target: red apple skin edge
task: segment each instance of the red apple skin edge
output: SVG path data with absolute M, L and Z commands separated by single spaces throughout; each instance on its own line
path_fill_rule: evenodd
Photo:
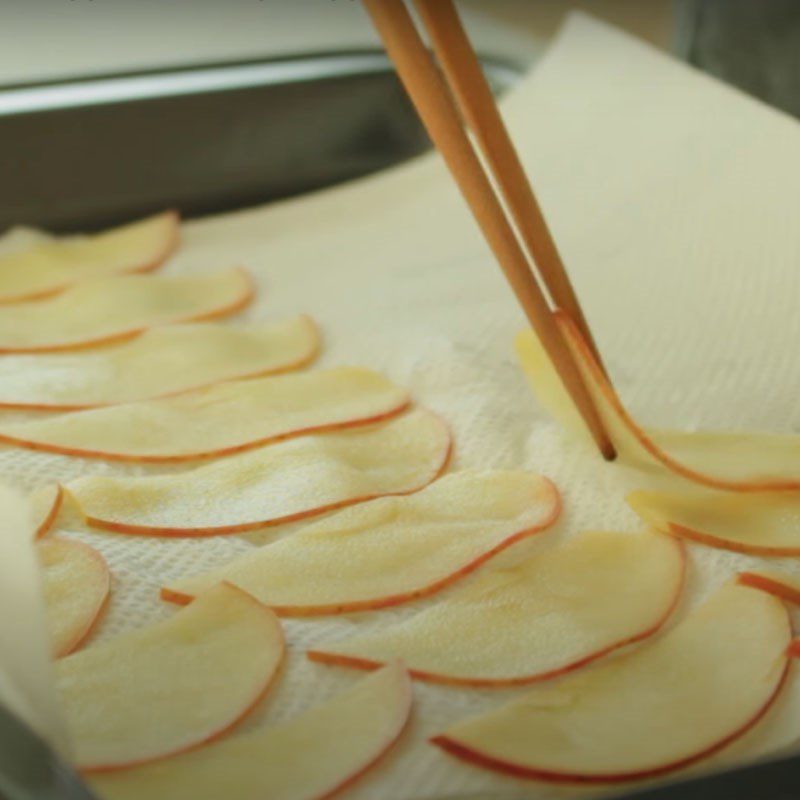
M 475 688 L 496 688 L 520 686 L 541 682 L 562 676 L 591 663 L 625 646 L 642 641 L 656 633 L 671 616 L 680 599 L 685 581 L 686 567 L 686 557 L 685 548 L 677 541 L 681 557 L 681 575 L 676 587 L 674 598 L 666 611 L 656 623 L 642 631 L 571 663 L 551 671 L 513 678 L 499 679 L 464 678 L 409 668 L 409 673 L 412 677 L 426 682 Z M 314 650 L 309 650 L 306 655 L 311 661 L 333 665 L 368 670 L 374 670 L 384 666 L 384 662 L 379 662 L 359 657 Z M 454 580 L 466 572 L 453 576 Z M 488 557 L 499 550 L 494 550 Z
M 176 251 L 180 241 L 180 213 L 173 209 L 164 212 L 163 216 L 169 217 L 172 228 L 171 235 L 161 252 L 150 261 L 135 267 L 122 271 L 117 274 L 137 274 L 151 272 L 159 267 Z M 0 298 L 0 305 L 32 301 L 49 298 L 58 294 L 71 287 L 74 283 L 67 282 L 57 287 L 10 297 Z
M 234 729 L 248 717 L 268 694 L 282 672 L 285 662 L 286 645 L 283 630 L 276 618 L 270 617 L 271 622 L 275 624 L 279 633 L 281 645 L 281 652 L 279 662 L 275 669 L 247 707 L 237 716 L 220 729 L 201 740 L 180 748 L 154 756 L 123 763 L 98 766 L 80 766 L 79 771 L 83 774 L 97 774 L 107 772 L 112 772 L 151 763 L 200 748 L 224 737 Z M 237 591 L 244 595 L 261 609 L 269 610 L 250 595 L 237 587 L 227 584 Z
M 44 537 L 52 528 L 62 508 L 64 500 L 64 490 L 62 485 L 58 483 L 56 496 L 48 514 L 39 526 L 35 532 L 34 538 L 38 540 Z
M 763 591 L 791 604 L 800 605 L 800 590 L 777 579 L 756 573 L 748 572 L 741 572 L 737 578 L 737 582 L 743 585 Z
M 409 408 L 411 401 L 408 397 L 403 403 L 389 410 L 367 418 L 306 427 L 274 436 L 270 436 L 223 448 L 170 456 L 158 455 L 130 455 L 89 449 L 65 447 L 21 439 L 0 433 L 0 441 L 23 449 L 111 461 L 137 463 L 175 463 L 228 456 L 269 444 L 274 444 L 290 439 L 305 435 L 343 430 L 379 423 L 391 419 Z
M 729 541 L 698 530 L 673 523 L 667 523 L 663 531 L 668 534 L 679 538 L 688 540 L 719 549 L 750 555 L 771 556 L 777 557 L 800 556 L 800 548 L 748 545 Z
M 376 599 L 318 606 L 288 606 L 274 605 L 270 607 L 277 615 L 287 617 L 305 617 L 324 616 L 384 609 L 425 597 L 434 594 L 474 571 L 491 558 L 517 542 L 546 530 L 558 519 L 562 510 L 562 498 L 556 486 L 549 479 L 545 479 L 548 489 L 552 492 L 553 510 L 547 519 L 539 525 L 516 533 L 451 574 L 429 585 L 408 592 Z M 162 587 L 160 594 L 162 600 L 182 605 L 189 603 L 195 598 L 191 595 L 185 594 Z M 323 663 L 336 663 L 316 651 L 309 651 L 308 656 L 311 660 Z M 364 669 L 378 669 L 382 664 L 365 661 L 363 665 L 353 664 Z M 410 670 L 410 675 L 415 675 L 414 671 Z
M 152 326 L 140 327 L 84 341 L 61 344 L 54 344 L 38 345 L 30 347 L 0 347 L 0 354 L 16 354 L 71 351 L 87 349 L 128 340 L 140 335 Z M 184 323 L 206 321 L 235 314 L 247 307 L 252 301 L 255 296 L 255 286 L 251 276 L 244 268 L 238 267 L 238 271 L 246 278 L 247 288 L 241 297 L 227 304 L 213 310 L 174 321 Z

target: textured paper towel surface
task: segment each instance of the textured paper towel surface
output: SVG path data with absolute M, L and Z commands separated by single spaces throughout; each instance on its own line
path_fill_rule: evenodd
M 800 327 L 796 310 L 800 286 L 800 131 L 796 123 L 585 17 L 574 17 L 542 63 L 503 103 L 508 123 L 533 178 L 615 382 L 634 413 L 647 424 L 678 427 L 730 427 L 790 432 L 800 427 L 800 362 L 795 353 Z M 243 318 L 279 319 L 303 311 L 320 322 L 326 343 L 320 364 L 357 363 L 380 369 L 449 421 L 456 437 L 455 467 L 531 468 L 551 476 L 565 493 L 565 516 L 558 529 L 501 556 L 508 560 L 586 528 L 637 529 L 637 520 L 624 504 L 625 475 L 567 441 L 534 402 L 513 356 L 512 339 L 524 320 L 438 158 L 428 157 L 388 173 L 307 198 L 186 225 L 184 245 L 166 271 L 185 274 L 240 262 L 254 271 L 259 299 Z M 357 798 L 428 798 L 443 794 L 497 792 L 503 796 L 562 797 L 574 791 L 501 778 L 455 761 L 424 742 L 452 721 L 501 702 L 520 690 L 481 691 L 416 684 L 414 720 L 400 747 L 348 795 Z M 240 537 L 172 541 L 88 532 L 72 521 L 66 529 L 103 551 L 114 574 L 114 595 L 100 635 L 105 638 L 173 612 L 156 597 L 164 579 L 202 570 L 290 530 Z M 247 724 L 253 726 L 285 719 L 345 686 L 361 673 L 306 663 L 302 650 L 313 643 L 386 623 L 424 607 L 420 602 L 409 607 L 327 620 L 287 621 L 290 662 L 273 696 Z M 0 479 L 27 488 L 88 473 L 139 474 L 156 470 L 7 449 L 0 451 Z M 800 734 L 800 698 L 794 684 L 767 722 L 726 752 L 728 759 L 792 744 Z M 688 597 L 679 614 L 742 566 L 759 560 L 692 546 Z

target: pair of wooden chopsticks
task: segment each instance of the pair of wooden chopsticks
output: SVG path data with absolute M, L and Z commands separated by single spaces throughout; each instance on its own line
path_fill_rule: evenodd
M 578 326 L 597 359 L 602 362 L 556 246 L 460 19 L 452 0 L 414 0 L 445 77 L 440 74 L 402 0 L 362 0 L 427 131 L 448 166 L 527 317 L 589 429 L 603 457 L 611 461 L 616 454 L 573 357 L 556 324 L 555 317 L 486 173 L 460 118 L 469 126 L 504 198 L 531 259 L 537 267 L 554 305 L 566 311 Z

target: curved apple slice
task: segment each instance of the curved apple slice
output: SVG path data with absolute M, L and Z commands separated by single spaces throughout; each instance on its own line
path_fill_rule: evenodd
M 573 353 L 620 460 L 638 468 L 668 470 L 684 479 L 713 488 L 744 492 L 800 490 L 800 437 L 747 433 L 690 433 L 648 430 L 640 427 L 627 412 L 571 320 L 562 312 L 557 312 L 558 323 Z M 516 345 L 519 358 L 539 400 L 567 429 L 587 435 L 585 427 L 533 332 L 528 330 L 517 336 Z
M 0 407 L 51 411 L 72 411 L 151 399 L 203 388 L 227 380 L 258 377 L 299 368 L 311 362 L 319 351 L 320 335 L 312 318 L 300 316 L 277 324 L 254 324 L 236 327 L 220 323 L 175 324 L 148 330 L 137 337 L 108 347 L 71 352 L 28 355 L 8 355 L 0 360 Z
M 614 650 L 652 635 L 661 627 L 677 603 L 684 577 L 684 556 L 681 544 L 659 534 L 585 533 L 561 547 L 530 557 L 515 565 L 487 570 L 458 592 L 412 618 L 376 632 L 317 647 L 307 653 L 312 660 L 361 668 L 373 668 L 393 658 L 401 658 L 415 678 L 439 683 L 489 687 L 519 685 L 549 679 L 585 665 Z
M 252 298 L 254 290 L 249 275 L 239 267 L 201 276 L 158 277 L 142 275 L 127 275 L 83 282 L 52 298 L 0 307 L 0 353 L 17 353 L 68 350 L 101 345 L 136 336 L 151 327 L 171 323 L 205 320 L 234 313 L 244 307 Z
M 116 773 L 90 778 L 90 785 L 104 800 L 140 800 L 144 798 L 169 798 L 173 800 L 215 800 L 233 794 L 237 800 L 322 800 L 350 785 L 367 771 L 395 744 L 407 722 L 412 702 L 412 692 L 408 675 L 399 664 L 393 664 L 355 684 L 332 699 L 312 708 L 287 723 L 228 739 L 211 747 L 164 761 Z
M 230 534 L 301 519 L 384 495 L 411 494 L 432 482 L 444 470 L 450 454 L 450 437 L 447 428 L 437 416 L 424 410 L 415 410 L 380 425 L 349 431 L 302 437 L 226 458 L 179 474 L 134 478 L 90 477 L 77 479 L 66 486 L 91 526 L 119 532 L 171 536 L 194 536 Z
M 56 663 L 57 685 L 79 768 L 86 771 L 114 769 L 139 764 L 185 751 L 226 734 L 262 699 L 272 682 L 283 659 L 285 646 L 280 624 L 272 612 L 245 593 L 233 587 L 220 584 L 169 619 L 67 657 Z
M 662 532 L 710 546 L 731 551 L 768 556 L 800 556 L 800 500 L 796 495 L 788 493 L 738 494 L 707 491 L 675 492 L 635 491 L 628 495 L 627 500 L 632 509 L 646 522 Z
M 766 592 L 795 605 L 800 605 L 800 577 L 782 572 L 769 570 L 741 571 L 737 579 L 740 584 Z
M 76 650 L 89 636 L 99 620 L 106 605 L 110 590 L 110 573 L 103 557 L 93 548 L 80 542 L 56 538 L 50 538 L 36 546 L 38 556 L 43 575 L 43 587 L 48 617 L 53 656 L 59 658 Z
M 156 269 L 178 246 L 180 218 L 176 212 L 170 211 L 98 234 L 46 241 L 27 249 L 0 257 L 0 303 L 14 302 L 38 298 L 64 290 L 80 281 L 122 273 L 143 272 Z
M 60 484 L 48 484 L 34 491 L 29 497 L 30 510 L 34 531 L 34 538 L 38 539 L 44 537 L 52 528 L 61 510 L 63 503 L 63 490 Z
M 380 421 L 400 413 L 410 403 L 409 394 L 378 373 L 360 367 L 339 367 L 326 370 L 230 382 L 174 397 L 77 412 L 39 421 L 0 426 L 0 441 L 29 449 L 110 460 L 141 462 L 173 462 L 227 455 L 300 435 L 354 427 Z
M 284 616 L 307 616 L 344 613 L 393 606 L 434 593 L 477 568 L 489 558 L 519 540 L 547 528 L 560 513 L 560 497 L 554 485 L 545 478 L 522 472 L 462 472 L 448 475 L 417 494 L 406 497 L 379 499 L 344 511 L 277 542 L 245 554 L 224 567 L 198 576 L 177 580 L 162 590 L 162 598 L 183 604 L 221 579 L 238 586 Z
M 786 677 L 791 628 L 786 608 L 774 596 L 733 583 L 726 586 L 663 637 L 633 653 L 563 680 L 553 688 L 537 689 L 496 710 L 457 724 L 432 741 L 456 756 L 492 770 L 548 781 L 605 783 L 653 777 L 688 765 L 719 750 L 754 726 L 773 703 Z

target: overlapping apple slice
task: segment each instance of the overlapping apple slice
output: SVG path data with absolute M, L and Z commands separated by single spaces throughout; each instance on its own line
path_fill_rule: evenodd
M 150 329 L 135 338 L 110 346 L 71 352 L 18 355 L 8 355 L 0 360 L 0 407 L 39 410 L 70 411 L 163 397 L 212 385 L 227 380 L 262 376 L 299 368 L 311 362 L 319 350 L 320 338 L 316 325 L 309 317 L 301 316 L 280 323 L 266 324 L 260 323 L 237 327 L 219 323 L 176 324 Z
M 201 276 L 172 276 L 126 275 L 82 282 L 53 297 L 37 301 L 0 306 L 0 353 L 17 353 L 68 350 L 101 345 L 133 337 L 152 327 L 170 323 L 205 320 L 231 314 L 241 309 L 253 298 L 253 287 L 248 273 L 239 267 Z
M 407 392 L 372 370 L 356 367 L 338 367 L 332 369 L 223 383 L 190 393 L 167 398 L 76 412 L 34 422 L 0 425 L 0 441 L 29 449 L 110 460 L 141 462 L 173 462 L 227 455 L 300 435 L 354 427 L 390 418 L 406 408 L 410 400 Z
M 412 702 L 411 686 L 407 673 L 399 664 L 392 664 L 355 684 L 335 697 L 278 726 L 230 738 L 205 749 L 125 771 L 90 778 L 90 786 L 103 800 L 140 800 L 144 798 L 179 800 L 216 800 L 228 796 L 240 800 L 321 800 L 349 786 L 375 764 L 396 742 L 407 722 Z
M 30 513 L 34 531 L 34 538 L 41 538 L 49 532 L 55 523 L 63 504 L 63 488 L 58 484 L 48 484 L 32 492 L 29 498 Z
M 231 586 L 218 585 L 167 620 L 133 632 L 59 660 L 56 666 L 57 686 L 79 768 L 86 771 L 114 769 L 143 763 L 187 750 L 224 735 L 254 707 L 268 690 L 282 661 L 285 647 L 280 625 L 274 614 L 247 594 Z
M 307 616 L 342 613 L 387 607 L 428 595 L 462 577 L 511 544 L 548 527 L 560 513 L 560 497 L 554 485 L 544 477 L 522 472 L 461 472 L 448 475 L 417 494 L 406 497 L 382 498 L 344 511 L 277 542 L 255 550 L 210 573 L 178 580 L 162 589 L 164 599 L 184 603 L 222 579 L 238 586 L 285 616 Z
M 775 701 L 787 673 L 791 627 L 786 609 L 779 599 L 752 588 L 729 583 L 664 636 L 631 653 L 565 679 L 553 687 L 539 688 L 500 708 L 459 723 L 433 739 L 434 743 L 460 758 L 486 768 L 519 776 L 554 782 L 606 783 L 652 777 L 686 766 L 724 747 L 755 725 Z
M 405 494 L 419 490 L 434 480 L 446 467 L 451 445 L 449 432 L 439 417 L 419 408 L 379 425 L 347 431 L 302 437 L 239 454 L 178 474 L 137 478 L 87 477 L 71 482 L 65 488 L 74 498 L 90 526 L 121 532 L 170 536 L 198 536 L 235 533 L 304 518 L 384 495 Z
M 55 293 L 86 279 L 105 277 L 119 273 L 144 272 L 158 267 L 177 247 L 179 236 L 179 215 L 170 211 L 95 235 L 65 238 L 41 243 L 31 248 L 0 257 L 0 303 L 14 302 L 38 298 Z
M 800 490 L 800 437 L 747 433 L 691 433 L 649 430 L 640 427 L 627 412 L 571 320 L 562 312 L 558 312 L 559 326 L 577 360 L 583 376 L 621 461 L 644 469 L 663 468 L 687 480 L 713 488 L 744 492 Z M 518 356 L 540 402 L 569 429 L 586 433 L 585 427 L 533 332 L 524 330 L 516 340 Z
M 57 538 L 49 538 L 37 544 L 36 549 L 43 575 L 42 579 L 49 624 L 53 656 L 59 658 L 76 650 L 88 637 L 96 625 L 106 605 L 110 590 L 110 573 L 103 557 L 93 548 L 80 542 Z
M 749 494 L 695 490 L 680 492 L 636 491 L 629 494 L 627 500 L 632 509 L 646 522 L 662 532 L 722 549 L 764 556 L 800 556 L 800 496 L 789 492 Z
M 371 668 L 400 657 L 415 678 L 441 683 L 474 686 L 509 686 L 544 680 L 574 670 L 622 646 L 646 638 L 661 627 L 679 598 L 684 572 L 684 558 L 681 545 L 665 536 L 646 533 L 636 535 L 608 532 L 584 533 L 564 546 L 538 554 L 509 567 L 489 569 L 442 602 L 405 621 L 372 633 L 321 646 L 307 653 L 312 660 L 361 668 Z

